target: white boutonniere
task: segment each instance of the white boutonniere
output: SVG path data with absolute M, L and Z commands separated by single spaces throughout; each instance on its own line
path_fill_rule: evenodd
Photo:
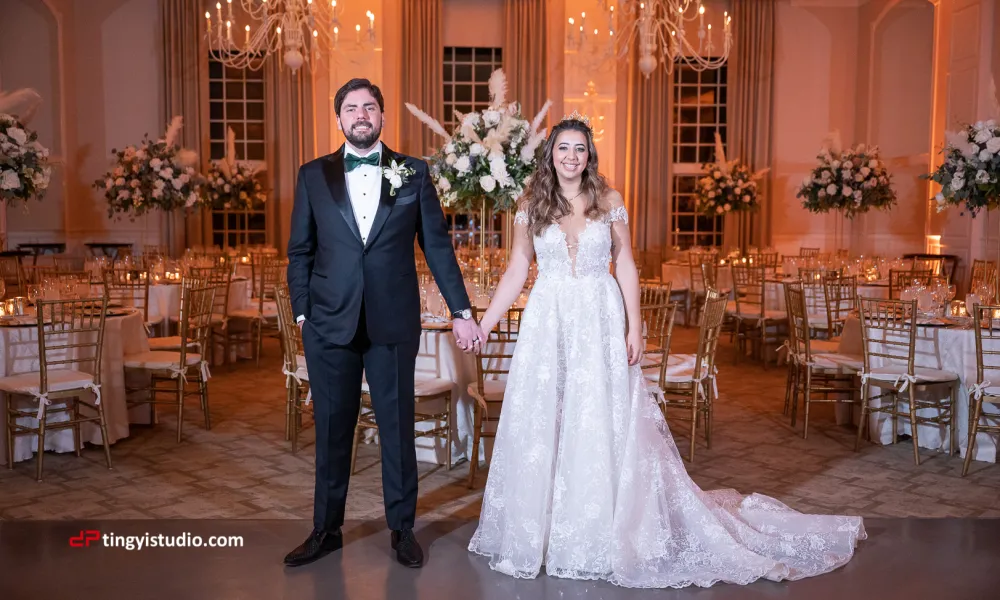
M 383 172 L 384 176 L 390 183 L 391 188 L 390 192 L 390 196 L 395 196 L 397 190 L 406 182 L 408 177 L 415 174 L 415 170 L 406 166 L 403 162 L 398 163 L 393 159 L 389 166 L 383 167 Z

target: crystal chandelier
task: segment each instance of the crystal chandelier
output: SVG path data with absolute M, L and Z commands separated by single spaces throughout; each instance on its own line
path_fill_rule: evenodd
M 614 32 L 615 28 L 614 17 L 614 5 L 605 9 L 603 27 L 591 27 L 587 22 L 587 12 L 581 12 L 579 17 L 569 17 L 567 31 L 567 46 L 575 55 L 576 67 L 588 72 L 601 71 L 613 66 L 616 55 Z
M 233 0 L 224 0 L 227 12 L 223 15 L 223 0 L 215 4 L 215 19 L 209 10 L 205 12 L 206 34 L 213 57 L 228 66 L 256 70 L 263 66 L 265 56 L 281 53 L 284 63 L 295 73 L 304 63 L 311 67 L 325 55 L 337 50 L 342 29 L 340 18 L 343 8 L 338 6 L 337 0 L 238 0 L 248 24 L 238 23 L 233 10 Z M 366 11 L 368 22 L 365 37 L 374 45 L 375 39 L 374 12 Z M 357 23 L 355 30 L 357 45 L 362 46 L 362 25 Z M 243 30 L 242 37 L 237 30 L 241 24 Z
M 624 0 L 619 3 L 623 25 L 617 37 L 620 57 L 627 56 L 634 40 L 638 45 L 639 55 L 638 67 L 648 79 L 662 59 L 667 73 L 673 72 L 675 62 L 681 62 L 699 71 L 718 68 L 726 63 L 732 46 L 731 17 L 726 11 L 723 17 L 723 46 L 721 50 L 714 44 L 712 24 L 705 24 L 706 9 L 702 0 Z M 606 7 L 605 0 L 600 0 L 609 12 L 614 13 L 614 6 Z M 695 33 L 688 30 L 695 28 L 695 20 L 697 24 Z M 696 41 L 692 41 L 689 36 L 696 37 Z

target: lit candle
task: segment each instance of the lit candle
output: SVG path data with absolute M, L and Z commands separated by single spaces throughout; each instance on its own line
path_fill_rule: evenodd
M 699 19 L 700 27 L 704 28 L 704 19 L 705 7 L 701 5 L 700 6 L 700 1 L 699 4 Z
M 249 48 L 250 34 L 250 26 L 246 24 L 245 29 L 245 43 Z
M 207 33 L 211 34 L 211 18 L 210 13 L 206 10 L 205 17 L 206 19 Z
M 359 44 L 360 42 L 360 32 L 361 28 L 360 24 L 356 24 L 356 40 Z
M 333 30 L 334 34 L 334 42 L 335 46 L 338 43 L 339 39 L 339 27 L 335 26 Z M 335 0 L 334 0 L 334 4 L 335 4 Z
M 217 17 L 220 22 L 222 21 L 221 3 L 217 2 L 216 4 L 217 12 Z
M 231 21 L 226 21 L 227 33 L 227 39 L 230 43 L 232 42 L 231 29 Z

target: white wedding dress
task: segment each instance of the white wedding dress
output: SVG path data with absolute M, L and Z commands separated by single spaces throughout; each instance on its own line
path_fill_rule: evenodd
M 625 207 L 615 207 L 603 219 L 586 222 L 572 257 L 564 230 L 554 223 L 533 239 L 539 274 L 524 311 L 504 396 L 479 524 L 468 550 L 488 557 L 491 569 L 519 578 L 536 578 L 543 565 L 550 576 L 592 580 L 601 579 L 626 587 L 663 587 L 710 586 L 718 582 L 746 584 L 759 579 L 794 580 L 829 572 L 847 563 L 865 532 L 861 517 L 804 515 L 769 497 L 755 494 L 745 497 L 733 490 L 702 491 L 689 477 L 656 401 L 647 391 L 641 367 L 628 365 L 625 337 L 626 319 L 621 291 L 609 271 L 614 221 L 628 222 Z M 525 214 L 517 213 L 515 223 L 526 223 Z

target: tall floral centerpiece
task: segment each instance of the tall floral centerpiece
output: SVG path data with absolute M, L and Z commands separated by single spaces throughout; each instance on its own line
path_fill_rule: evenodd
M 34 90 L 26 89 L 10 93 L 0 93 L 0 197 L 3 213 L 2 217 L 3 227 L 0 233 L 0 251 L 4 247 L 6 240 L 6 210 L 8 206 L 21 205 L 24 211 L 28 210 L 28 202 L 33 198 L 41 200 L 49 186 L 51 171 L 48 149 L 39 142 L 37 133 L 27 126 L 41 98 Z
M 92 185 L 102 191 L 108 203 L 108 216 L 119 219 L 126 214 L 132 220 L 152 210 L 171 212 L 179 207 L 191 208 L 200 203 L 204 178 L 196 169 L 197 153 L 177 146 L 177 137 L 182 126 L 182 117 L 176 116 L 172 120 L 163 138 L 153 141 L 146 135 L 139 146 L 130 145 L 121 150 L 111 149 L 115 157 L 112 168 Z
M 834 133 L 824 149 L 817 157 L 818 164 L 804 180 L 797 194 L 802 200 L 802 206 L 811 212 L 822 214 L 832 211 L 839 211 L 843 218 L 851 219 L 860 214 L 864 214 L 874 209 L 889 210 L 896 204 L 897 197 L 892 187 L 892 178 L 885 163 L 881 158 L 878 147 L 860 144 L 854 148 L 841 149 L 838 135 Z
M 249 162 L 236 160 L 235 133 L 230 127 L 227 132 L 226 154 L 224 158 L 212 163 L 208 173 L 205 185 L 204 203 L 207 208 L 219 210 L 244 211 L 244 243 L 249 244 L 249 229 L 250 211 L 263 205 L 267 199 L 267 191 L 258 177 L 264 172 L 264 168 L 255 166 Z
M 944 161 L 935 171 L 924 177 L 941 185 L 941 191 L 936 195 L 937 211 L 941 212 L 954 205 L 975 217 L 980 210 L 992 210 L 1000 207 L 1000 127 L 994 119 L 969 125 L 960 131 L 946 133 L 946 143 L 943 149 Z M 1000 299 L 1000 277 L 996 294 Z M 998 264 L 1000 264 L 1000 246 L 998 248 Z
M 743 216 L 758 209 L 760 205 L 760 199 L 758 195 L 758 182 L 769 169 L 765 169 L 755 172 L 751 170 L 749 166 L 738 159 L 727 160 L 720 134 L 715 132 L 715 148 L 716 162 L 704 165 L 705 176 L 698 180 L 695 199 L 697 211 L 708 216 L 714 216 L 737 213 L 741 214 L 739 235 L 741 250 L 745 246 L 749 235 L 749 224 L 744 222 Z
M 456 115 L 457 126 L 451 134 L 436 120 L 410 103 L 405 104 L 408 110 L 445 141 L 429 159 L 431 174 L 443 206 L 462 213 L 479 213 L 482 229 L 480 237 L 480 261 L 485 264 L 487 250 L 487 236 L 492 237 L 491 214 L 501 211 L 506 212 L 509 232 L 512 210 L 536 167 L 545 133 L 540 127 L 551 105 L 549 100 L 530 122 L 523 117 L 518 102 L 507 102 L 507 80 L 501 68 L 492 73 L 489 83 L 490 106 L 482 111 Z

